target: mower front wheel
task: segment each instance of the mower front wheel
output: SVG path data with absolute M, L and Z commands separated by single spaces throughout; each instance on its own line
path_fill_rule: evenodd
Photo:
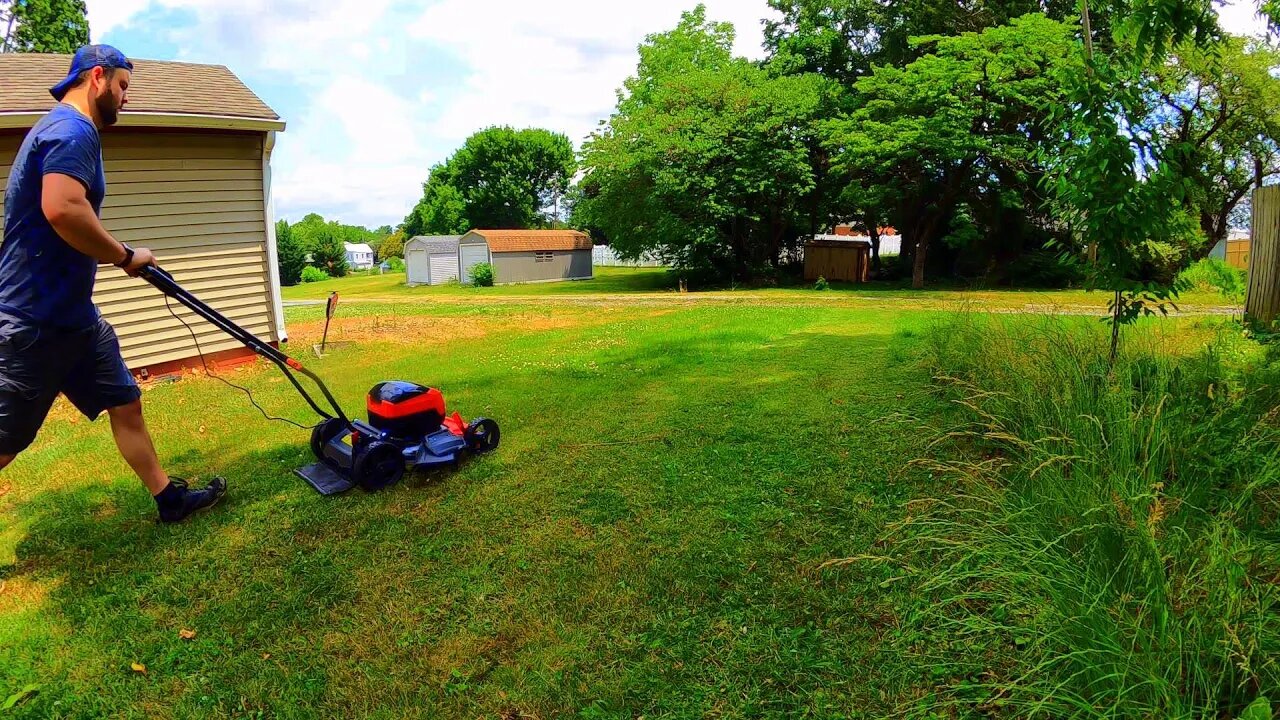
M 332 440 L 342 435 L 348 426 L 341 419 L 335 418 L 329 418 L 313 428 L 310 442 L 312 452 L 319 461 L 325 461 L 324 447 Z
M 401 479 L 405 471 L 405 460 L 399 447 L 389 443 L 374 441 L 365 446 L 358 452 L 354 463 L 353 480 L 365 490 L 372 492 L 395 484 Z
M 476 419 L 465 428 L 464 438 L 470 451 L 477 454 L 481 454 L 493 451 L 498 447 L 500 439 L 500 431 L 497 422 L 491 419 L 482 417 Z

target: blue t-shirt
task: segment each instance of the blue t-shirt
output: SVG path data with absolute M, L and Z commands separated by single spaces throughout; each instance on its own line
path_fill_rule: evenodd
M 22 142 L 11 169 L 5 193 L 3 243 L 0 247 L 0 313 L 42 326 L 75 330 L 95 325 L 99 313 L 91 300 L 98 262 L 65 242 L 47 221 L 41 206 L 43 174 L 61 173 L 79 180 L 87 190 L 87 198 L 98 215 L 107 189 L 98 134 L 94 124 L 71 105 L 59 104 L 38 121 Z

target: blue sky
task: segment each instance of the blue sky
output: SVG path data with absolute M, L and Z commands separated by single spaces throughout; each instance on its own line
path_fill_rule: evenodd
M 227 65 L 288 123 L 273 154 L 273 193 L 276 216 L 295 221 L 313 210 L 329 218 L 373 227 L 398 223 L 419 197 L 429 166 L 448 157 L 470 133 L 492 124 L 546 128 L 566 133 L 576 145 L 614 108 L 616 90 L 635 67 L 637 46 L 646 34 L 670 29 L 698 0 L 430 0 L 87 0 L 92 40 L 114 44 L 132 57 Z M 738 31 L 736 51 L 753 58 L 761 55 L 761 19 L 770 14 L 765 0 L 705 0 L 710 18 L 733 22 Z M 1237 33 L 1258 30 L 1252 4 L 1245 0 L 1223 8 L 1224 24 Z

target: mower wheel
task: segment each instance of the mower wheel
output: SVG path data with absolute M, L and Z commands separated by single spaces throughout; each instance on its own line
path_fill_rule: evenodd
M 339 418 L 329 418 L 313 428 L 310 442 L 312 452 L 318 460 L 325 461 L 324 447 L 332 440 L 343 434 L 346 429 L 346 424 Z
M 372 492 L 397 483 L 405 472 L 405 460 L 399 447 L 389 443 L 374 441 L 365 446 L 357 455 L 354 463 L 353 478 L 364 490 Z
M 493 451 L 498 447 L 500 439 L 500 432 L 498 424 L 494 420 L 487 418 L 476 418 L 465 429 L 464 438 L 470 451 L 477 454 L 481 454 Z

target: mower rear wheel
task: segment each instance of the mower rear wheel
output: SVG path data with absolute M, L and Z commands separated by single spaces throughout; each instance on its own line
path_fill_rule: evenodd
M 389 443 L 375 441 L 370 443 L 357 453 L 353 470 L 353 478 L 364 490 L 372 492 L 395 484 L 401 479 L 405 471 L 405 460 L 399 447 Z
M 498 447 L 500 440 L 500 432 L 498 424 L 494 420 L 481 417 L 474 420 L 465 428 L 464 438 L 470 451 L 477 454 L 481 454 L 493 451 Z
M 346 423 L 337 418 L 329 418 L 313 428 L 310 442 L 312 452 L 318 460 L 325 461 L 324 448 L 331 440 L 342 435 L 346 428 Z

